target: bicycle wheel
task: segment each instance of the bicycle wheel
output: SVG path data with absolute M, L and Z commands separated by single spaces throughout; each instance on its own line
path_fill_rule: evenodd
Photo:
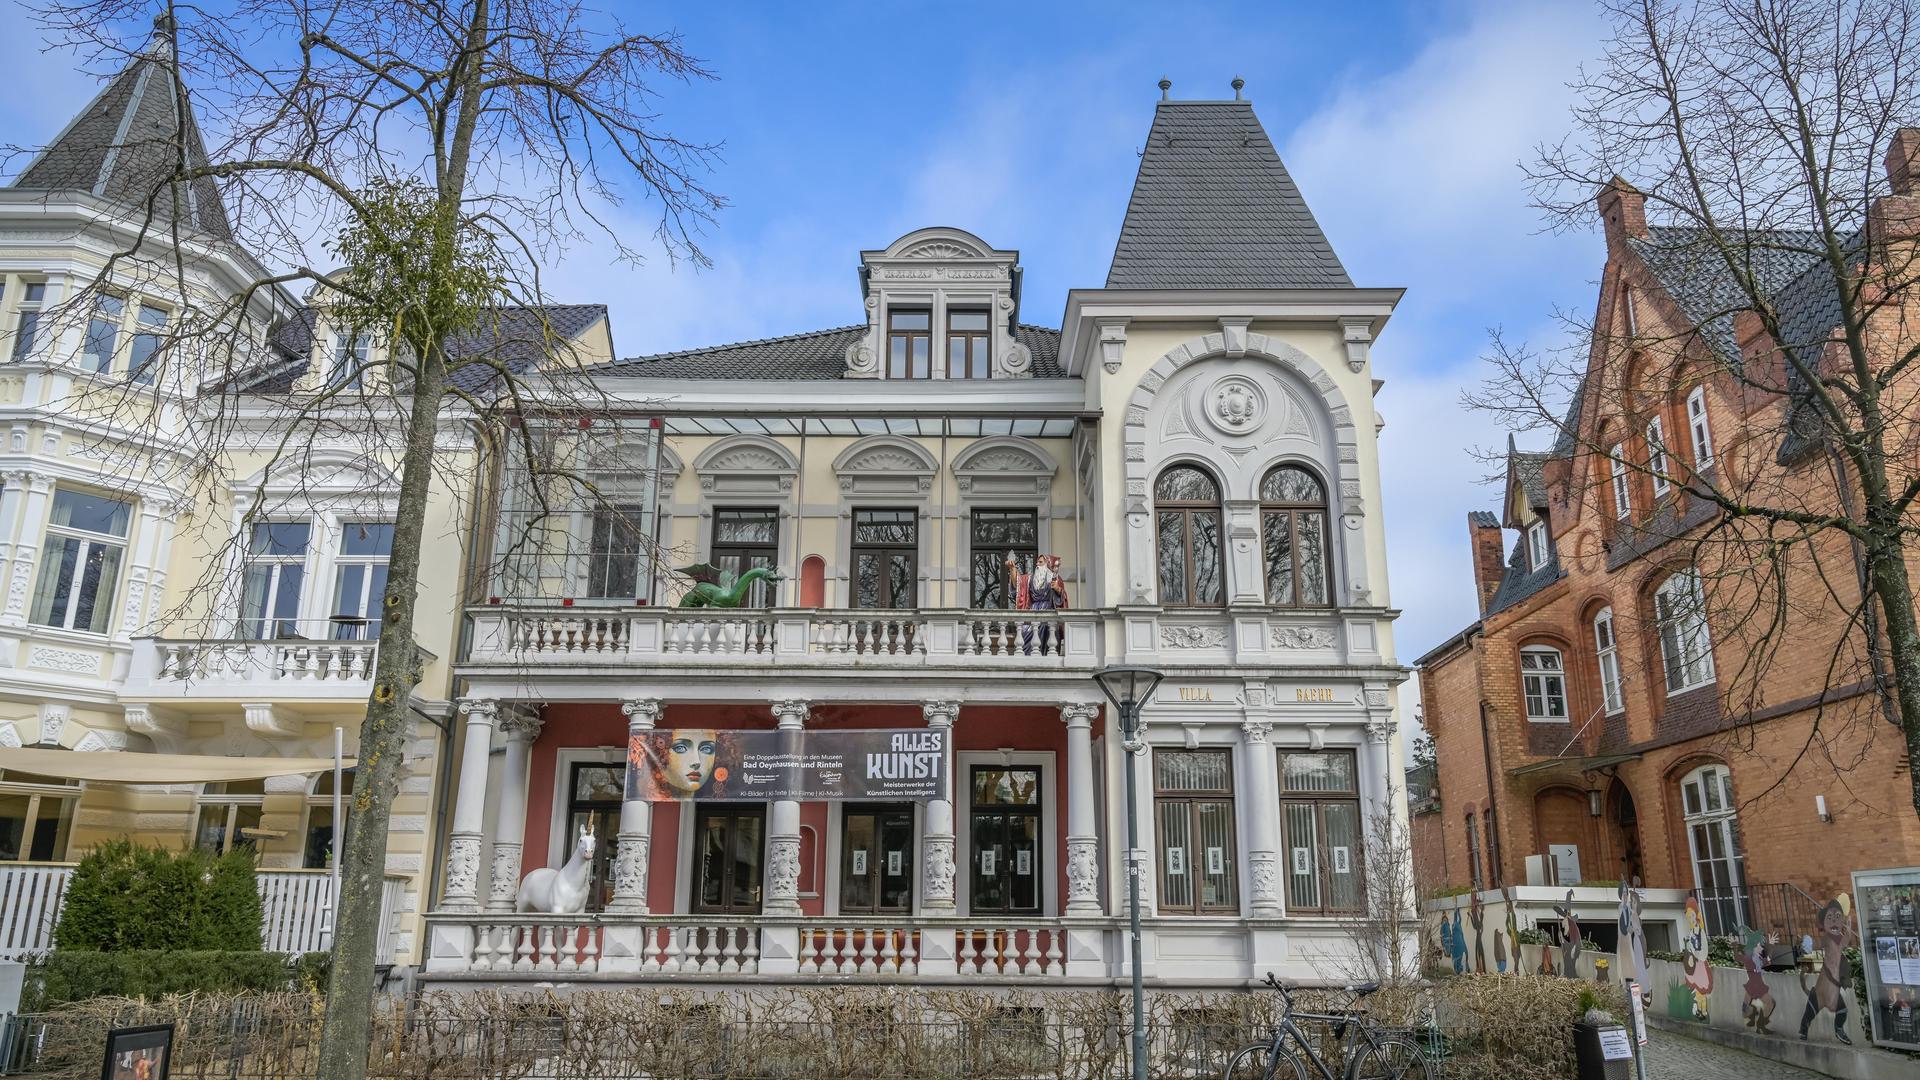
M 1248 1046 L 1240 1050 L 1231 1058 L 1224 1074 L 1223 1080 L 1307 1080 L 1305 1071 L 1289 1049 L 1282 1048 L 1276 1053 L 1272 1043 L 1262 1043 Z
M 1347 1073 L 1347 1080 L 1437 1080 L 1437 1073 L 1415 1040 L 1404 1036 L 1392 1036 L 1381 1039 L 1377 1044 L 1365 1048 L 1353 1062 Z

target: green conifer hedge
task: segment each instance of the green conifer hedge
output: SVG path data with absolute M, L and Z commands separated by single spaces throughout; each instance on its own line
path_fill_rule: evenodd
M 102 843 L 81 859 L 70 881 L 54 938 L 55 950 L 108 952 L 154 950 L 258 952 L 262 949 L 262 913 L 253 851 L 239 847 L 221 856 L 197 849 L 178 852 L 138 845 L 124 839 Z

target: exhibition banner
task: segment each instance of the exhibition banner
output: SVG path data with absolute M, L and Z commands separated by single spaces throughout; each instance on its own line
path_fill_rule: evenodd
M 633 735 L 628 749 L 627 798 L 653 802 L 670 801 L 860 800 L 907 801 L 946 797 L 949 731 L 924 728 L 897 730 L 764 730 L 662 729 Z

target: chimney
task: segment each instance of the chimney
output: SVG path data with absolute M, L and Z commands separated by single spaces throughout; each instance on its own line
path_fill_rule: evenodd
M 1891 241 L 1920 241 L 1920 128 L 1904 127 L 1897 130 L 1891 140 L 1884 161 L 1890 192 L 1874 201 L 1869 211 L 1869 233 L 1874 245 L 1883 246 Z
M 1602 219 L 1609 250 L 1623 246 L 1627 238 L 1646 238 L 1649 234 L 1645 212 L 1645 196 L 1623 179 L 1616 175 L 1603 187 L 1596 200 L 1597 209 Z
M 1894 195 L 1909 196 L 1920 194 L 1920 128 L 1902 127 L 1896 131 L 1890 143 L 1885 159 L 1885 169 Z
M 1493 514 L 1483 511 L 1469 512 L 1469 527 L 1475 582 L 1479 600 L 1480 611 L 1484 614 L 1504 575 L 1506 564 L 1503 533 L 1499 521 Z

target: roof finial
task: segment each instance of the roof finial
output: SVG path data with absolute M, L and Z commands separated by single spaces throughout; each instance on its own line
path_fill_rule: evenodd
M 1245 79 L 1239 76 L 1235 76 L 1231 81 L 1231 86 L 1234 91 L 1234 97 L 1236 101 L 1243 100 L 1242 91 L 1245 85 Z
M 1170 79 L 1164 77 L 1158 82 L 1158 86 L 1162 94 L 1161 100 L 1168 100 L 1170 88 L 1172 84 Z
M 176 28 L 174 20 L 169 12 L 163 11 L 153 17 L 153 36 L 143 53 L 147 55 L 165 59 L 170 54 Z

